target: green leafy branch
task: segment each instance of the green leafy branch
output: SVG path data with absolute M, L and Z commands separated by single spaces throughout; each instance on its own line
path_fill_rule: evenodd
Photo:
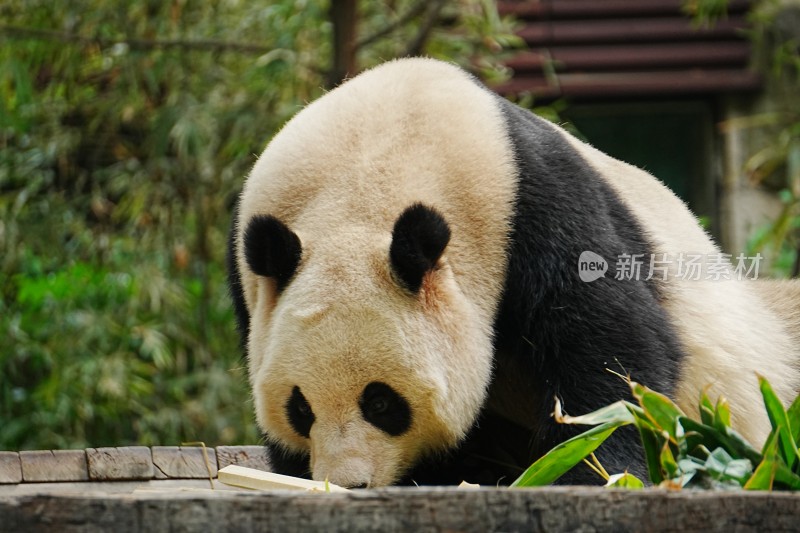
M 558 445 L 532 465 L 511 486 L 526 487 L 546 485 L 555 481 L 583 460 L 613 487 L 641 488 L 645 483 L 626 472 L 609 475 L 592 454 L 618 427 L 632 424 L 637 427 L 642 441 L 650 482 L 655 485 L 670 488 L 742 488 L 752 490 L 800 490 L 800 451 L 797 444 L 800 439 L 800 395 L 786 410 L 766 379 L 759 376 L 760 387 L 772 430 L 761 450 L 757 449 L 732 428 L 729 403 L 722 397 L 714 405 L 704 390 L 700 397 L 700 421 L 689 418 L 667 397 L 633 381 L 628 380 L 632 394 L 638 405 L 627 401 L 620 401 L 588 414 L 574 417 L 563 414 L 557 397 L 554 416 L 559 423 L 595 426 L 585 432 Z

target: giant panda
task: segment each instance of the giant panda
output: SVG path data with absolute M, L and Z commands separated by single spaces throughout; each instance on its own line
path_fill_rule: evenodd
M 245 181 L 231 230 L 228 255 L 230 287 L 247 360 L 255 412 L 275 471 L 355 488 L 396 484 L 509 483 L 537 458 L 578 430 L 555 422 L 551 416 L 556 396 L 569 414 L 582 414 L 629 395 L 627 384 L 609 369 L 669 395 L 690 415 L 704 386 L 730 399 L 736 428 L 755 443 L 763 440 L 770 428 L 761 403 L 755 372 L 766 375 L 785 402 L 800 389 L 797 346 L 780 313 L 778 290 L 756 288 L 752 282 L 686 280 L 669 264 L 665 276 L 614 278 L 614 263 L 621 254 L 670 257 L 683 253 L 716 254 L 720 252 L 682 202 L 650 174 L 607 156 L 554 125 L 501 98 L 458 67 L 432 59 L 412 58 L 389 62 L 358 75 L 305 107 L 273 137 Z M 607 470 L 647 475 L 635 431 L 622 429 L 596 453 Z M 579 259 L 586 250 L 607 261 L 608 272 L 589 282 L 580 278 Z M 599 483 L 599 476 L 576 467 L 560 483 Z

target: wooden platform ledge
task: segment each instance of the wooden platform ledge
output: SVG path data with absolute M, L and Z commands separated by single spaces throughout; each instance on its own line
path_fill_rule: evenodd
M 800 493 L 666 491 L 653 489 L 629 491 L 582 487 L 553 487 L 534 489 L 387 488 L 327 494 L 281 491 L 251 491 L 222 484 L 214 477 L 218 469 L 232 464 L 270 470 L 262 447 L 261 446 L 207 448 L 207 463 L 200 448 L 162 447 L 102 448 L 70 451 L 0 452 L 0 533 L 36 531 L 75 533 L 103 532 L 214 531 L 390 531 L 405 532 L 565 531 L 786 532 L 800 532 Z
M 454 489 L 398 488 L 327 494 L 287 492 L 241 492 L 200 490 L 189 492 L 137 492 L 130 494 L 63 494 L 47 493 L 0 497 L 0 532 L 43 531 L 75 532 L 238 531 L 313 531 L 344 532 L 375 531 L 401 532 L 578 531 L 773 532 L 797 532 L 800 524 L 800 495 L 784 493 L 625 491 L 596 488 L 559 488 L 536 489 L 484 489 L 467 491 Z

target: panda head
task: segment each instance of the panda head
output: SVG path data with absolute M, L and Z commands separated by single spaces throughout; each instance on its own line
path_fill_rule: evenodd
M 461 69 L 435 60 L 408 59 L 390 62 L 363 73 L 306 106 L 271 139 L 244 184 L 231 243 L 232 289 L 245 342 L 256 417 L 266 436 L 273 459 L 281 449 L 289 454 L 278 468 L 297 474 L 296 456 L 307 456 L 312 477 L 345 486 L 382 486 L 400 481 L 423 457 L 456 447 L 472 427 L 486 399 L 492 372 L 494 320 L 503 288 L 517 171 L 501 113 L 494 97 Z
M 421 457 L 455 446 L 472 425 L 483 402 L 491 370 L 491 344 L 483 326 L 456 283 L 445 252 L 452 232 L 443 215 L 430 206 L 415 202 L 400 213 L 388 231 L 358 229 L 333 241 L 297 233 L 273 215 L 251 216 L 241 239 L 243 262 L 254 276 L 252 316 L 248 344 L 251 382 L 258 421 L 272 445 L 291 453 L 308 454 L 312 477 L 348 487 L 389 485 L 399 480 Z

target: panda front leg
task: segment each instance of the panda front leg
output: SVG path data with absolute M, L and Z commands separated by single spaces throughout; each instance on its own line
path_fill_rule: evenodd
M 561 403 L 565 412 L 572 415 L 582 415 L 619 399 L 630 399 L 630 391 L 622 379 L 602 369 L 585 373 L 582 378 L 572 371 L 563 378 L 534 363 L 529 353 L 525 359 L 511 357 L 506 353 L 498 357 L 493 382 L 489 392 L 488 410 L 479 420 L 465 447 L 473 450 L 476 455 L 488 458 L 495 463 L 495 483 L 509 484 L 534 462 L 559 444 L 584 431 L 588 427 L 559 424 L 553 417 L 556 396 Z M 634 427 L 624 427 L 617 430 L 594 454 L 610 474 L 628 471 L 643 480 L 647 479 L 645 462 L 637 432 Z M 582 462 L 555 483 L 562 484 L 596 485 L 605 482 L 600 476 Z M 515 470 L 501 469 L 499 465 L 508 465 L 511 457 Z M 493 438 L 487 438 L 486 432 L 493 434 Z
M 589 428 L 558 424 L 553 417 L 555 398 L 559 398 L 565 412 L 574 416 L 586 414 L 620 400 L 633 401 L 629 387 L 622 375 L 669 396 L 674 395 L 684 354 L 676 333 L 658 300 L 658 294 L 642 283 L 599 280 L 593 285 L 574 285 L 568 290 L 550 293 L 541 298 L 529 298 L 535 305 L 520 313 L 518 307 L 507 306 L 501 314 L 497 329 L 496 359 L 498 372 L 490 394 L 506 393 L 511 398 L 501 403 L 507 406 L 517 406 L 518 413 L 505 409 L 506 416 L 515 417 L 531 430 L 531 463 L 559 444 Z M 594 454 L 610 474 L 629 472 L 646 481 L 648 477 L 639 435 L 634 427 L 618 429 Z M 581 464 L 559 480 L 560 484 L 601 484 L 604 480 L 585 465 Z

